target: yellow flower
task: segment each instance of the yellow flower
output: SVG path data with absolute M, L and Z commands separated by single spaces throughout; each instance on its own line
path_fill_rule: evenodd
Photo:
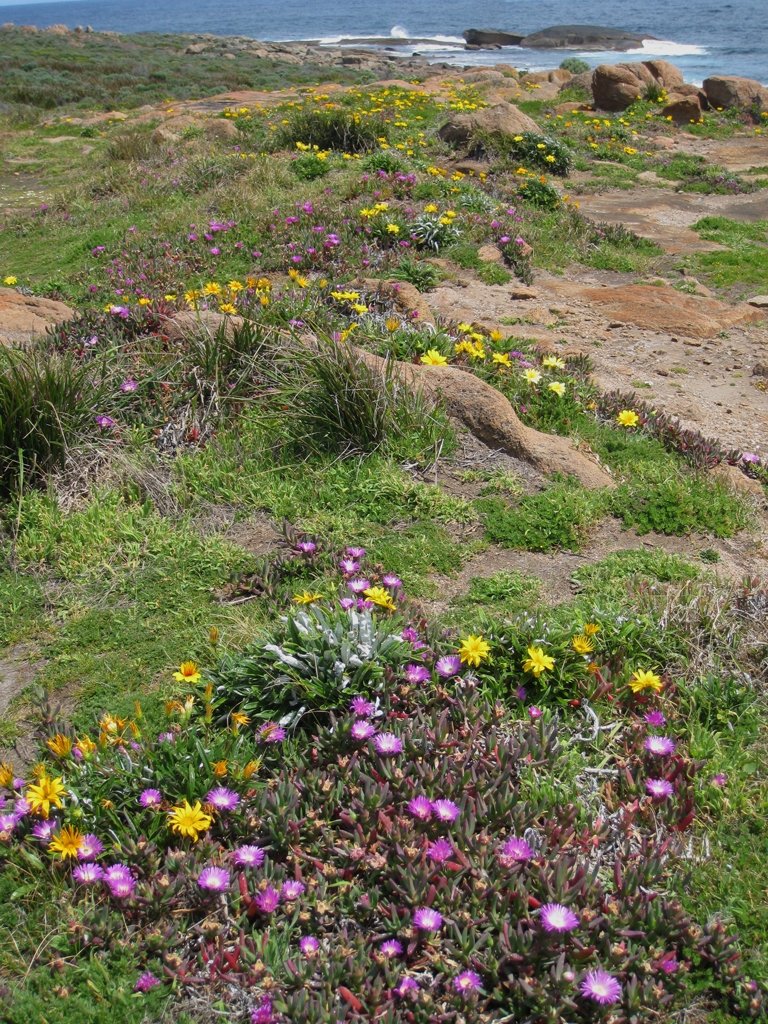
M 551 355 L 543 357 L 542 364 L 543 366 L 549 368 L 565 369 L 565 362 L 558 357 Z
M 14 777 L 14 773 L 13 766 L 7 762 L 0 762 L 0 788 L 11 788 Z
M 58 732 L 54 737 L 49 738 L 46 743 L 50 750 L 57 756 L 63 757 L 70 753 L 73 745 L 71 739 L 67 736 Z
M 541 379 L 541 373 L 534 369 L 526 369 L 523 373 L 523 378 L 529 382 L 529 383 L 534 384 L 538 383 Z
M 83 844 L 84 836 L 78 830 L 71 826 L 65 826 L 54 837 L 50 843 L 48 848 L 50 852 L 59 854 L 62 860 L 69 858 L 76 858 Z
M 363 593 L 365 598 L 377 606 L 393 611 L 397 608 L 390 593 L 384 587 L 378 586 L 367 588 Z
M 601 628 L 599 624 L 593 623 L 586 623 L 583 629 L 584 635 L 591 636 L 595 635 L 599 632 Z
M 490 645 L 482 636 L 470 634 L 462 640 L 458 652 L 461 662 L 469 665 L 472 667 L 478 667 L 483 661 L 487 660 L 490 654 Z
M 321 593 L 305 590 L 303 592 L 295 594 L 293 598 L 293 602 L 299 604 L 311 604 L 323 598 Z
M 212 767 L 214 775 L 219 778 L 225 776 L 228 770 L 228 765 L 227 760 L 220 760 L 212 763 Z
M 629 681 L 629 685 L 635 695 L 647 689 L 649 689 L 656 693 L 661 692 L 663 685 L 661 677 L 651 670 L 636 670 Z
M 502 331 L 498 329 L 494 329 L 490 331 L 489 336 L 490 340 L 495 343 L 502 341 L 504 339 L 504 335 Z
M 13 286 L 17 284 L 17 276 L 9 275 L 3 278 L 3 284 L 7 286 Z
M 390 234 L 396 235 L 400 233 L 400 228 L 397 224 L 393 223 L 388 223 L 386 227 L 387 232 Z
M 436 213 L 438 210 L 438 206 L 433 203 L 428 203 L 424 208 L 424 213 Z
M 237 727 L 249 725 L 250 720 L 249 716 L 245 713 L 240 711 L 236 711 L 232 713 L 231 718 Z
M 191 661 L 185 661 L 179 666 L 179 670 L 174 673 L 174 679 L 180 682 L 184 682 L 193 683 L 198 681 L 202 677 L 195 662 Z
M 361 315 L 368 312 L 368 308 L 365 304 L 361 303 L 353 303 L 352 306 L 353 311 Z
M 204 295 L 219 295 L 222 291 L 221 287 L 218 283 L 214 282 L 206 283 L 202 291 Z
M 579 654 L 586 654 L 591 653 L 594 649 L 593 641 L 587 635 L 577 635 L 572 638 L 571 644 L 574 650 Z
M 233 315 L 237 313 L 237 307 L 231 303 L 223 303 L 219 305 L 219 312 L 229 315 Z
M 449 364 L 447 358 L 435 349 L 429 349 L 427 353 L 421 356 L 420 359 L 421 364 L 425 365 L 440 366 Z
M 147 306 L 151 304 L 151 299 L 147 297 L 141 297 L 138 301 L 138 305 L 143 306 Z
M 554 381 L 556 382 L 550 382 L 547 386 L 547 390 L 548 390 L 554 393 L 559 397 L 562 397 L 564 394 L 566 389 L 564 384 L 561 382 Z
M 626 409 L 619 412 L 616 418 L 619 425 L 628 428 L 632 428 L 638 425 L 639 421 L 639 417 L 637 413 L 631 410 L 626 410 Z
M 509 355 L 506 353 L 493 353 L 492 357 L 492 361 L 498 365 L 507 368 L 511 367 L 511 363 Z
M 400 320 L 396 317 L 392 316 L 393 317 L 388 317 L 385 321 L 385 326 L 388 332 L 392 333 L 396 331 L 400 328 L 401 324 Z
M 548 162 L 553 163 L 556 161 L 556 157 L 552 154 L 548 154 L 544 159 Z
M 517 135 L 513 138 L 515 142 L 522 142 L 523 140 L 523 136 L 521 135 Z
M 231 293 L 236 293 L 242 291 L 244 287 L 240 281 L 236 280 L 231 280 L 227 286 Z
M 212 818 L 203 812 L 200 801 L 196 801 L 194 805 L 190 805 L 189 801 L 185 799 L 182 804 L 173 807 L 169 813 L 171 829 L 180 835 L 190 837 L 194 842 L 198 839 L 200 834 L 206 831 L 211 825 Z
M 176 300 L 177 296 L 175 293 L 166 293 L 164 296 L 164 300 L 170 302 L 172 302 Z
M 538 679 L 544 671 L 553 669 L 555 664 L 554 659 L 550 656 L 545 654 L 541 647 L 531 646 L 527 650 L 528 658 L 524 661 L 523 666 L 524 671 L 532 673 Z
M 242 775 L 244 779 L 248 780 L 259 770 L 261 761 L 257 759 L 248 762 L 244 767 L 242 771 Z
M 61 797 L 67 794 L 61 777 L 51 778 L 42 772 L 36 783 L 29 786 L 25 792 L 25 796 L 31 807 L 33 813 L 38 814 L 47 819 L 52 805 L 58 809 L 63 806 Z

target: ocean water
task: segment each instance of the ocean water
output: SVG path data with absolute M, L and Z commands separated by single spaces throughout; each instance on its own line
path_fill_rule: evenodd
M 53 24 L 79 25 L 120 32 L 203 33 L 246 36 L 266 40 L 314 39 L 330 43 L 343 39 L 386 37 L 388 46 L 405 56 L 418 51 L 430 60 L 475 65 L 503 62 L 533 70 L 557 66 L 567 53 L 511 47 L 498 51 L 464 51 L 461 32 L 468 27 L 498 28 L 523 34 L 557 24 L 576 23 L 617 27 L 648 36 L 642 47 L 624 54 L 571 52 L 593 66 L 603 62 L 664 57 L 681 67 L 688 81 L 698 82 L 709 74 L 738 74 L 768 83 L 768 0 L 732 0 L 726 4 L 708 0 L 650 0 L 622 8 L 613 0 L 592 0 L 575 11 L 569 0 L 467 0 L 361 0 L 350 7 L 335 0 L 193 0 L 77 0 L 19 5 L 0 1 L 0 23 L 7 21 L 44 27 Z

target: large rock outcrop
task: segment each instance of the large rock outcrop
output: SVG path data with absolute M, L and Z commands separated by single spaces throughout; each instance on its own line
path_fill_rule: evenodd
M 510 33 L 500 29 L 476 29 L 472 28 L 464 31 L 462 34 L 467 44 L 471 46 L 486 47 L 510 46 L 519 45 L 523 38 L 523 34 L 518 34 Z
M 0 288 L 0 345 L 6 346 L 23 347 L 27 346 L 35 336 L 44 334 L 47 328 L 61 322 L 71 320 L 75 315 L 74 311 L 63 303 L 54 300 L 24 295 L 12 288 Z
M 502 138 L 515 136 L 525 132 L 540 133 L 539 125 L 513 104 L 504 102 L 466 114 L 457 114 L 439 129 L 438 134 L 441 140 L 455 146 L 465 146 L 479 134 L 494 135 Z
M 613 65 L 606 64 L 600 65 L 593 71 L 591 86 L 595 106 L 606 111 L 622 111 L 642 97 L 652 88 L 664 89 L 669 93 L 686 90 L 684 79 L 678 68 L 668 62 L 660 60 L 651 60 L 642 62 L 626 62 Z
M 558 25 L 525 36 L 520 44 L 524 47 L 549 49 L 572 48 L 595 51 L 610 50 L 624 51 L 641 46 L 644 39 L 652 37 L 623 30 L 591 25 Z
M 768 88 L 756 80 L 734 76 L 721 75 L 708 77 L 703 83 L 703 90 L 711 106 L 726 108 L 736 108 L 747 111 L 753 110 L 757 112 L 768 110 Z

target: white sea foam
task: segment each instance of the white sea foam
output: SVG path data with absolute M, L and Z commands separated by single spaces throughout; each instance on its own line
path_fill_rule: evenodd
M 680 43 L 669 40 L 644 39 L 641 47 L 629 50 L 625 53 L 658 56 L 702 55 L 708 52 L 706 47 L 694 44 Z

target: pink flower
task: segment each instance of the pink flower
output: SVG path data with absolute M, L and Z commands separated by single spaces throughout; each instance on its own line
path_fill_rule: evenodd
M 280 899 L 280 893 L 273 886 L 269 886 L 257 894 L 254 901 L 258 909 L 264 914 L 271 914 L 277 909 Z
M 432 806 L 434 813 L 439 820 L 443 822 L 450 823 L 454 822 L 458 817 L 460 813 L 460 808 L 452 801 L 445 799 L 440 799 L 433 802 Z
M 198 878 L 198 883 L 199 887 L 205 890 L 221 893 L 225 892 L 229 889 L 230 881 L 230 876 L 228 870 L 215 866 L 208 866 L 202 870 Z
M 646 713 L 644 717 L 646 722 L 651 726 L 662 727 L 666 724 L 666 718 L 660 710 L 653 710 Z
M 390 959 L 400 955 L 403 953 L 403 945 L 397 939 L 388 939 L 381 943 L 379 947 L 380 953 L 387 958 Z
M 118 899 L 124 899 L 130 897 L 135 890 L 136 884 L 135 879 L 130 869 L 126 864 L 118 863 L 107 868 L 104 873 L 104 881 L 109 889 L 112 896 Z
M 381 756 L 392 756 L 401 753 L 403 749 L 403 743 L 396 735 L 390 732 L 385 732 L 377 735 L 373 740 L 373 744 L 377 752 Z
M 230 811 L 235 809 L 240 801 L 239 795 L 235 792 L 225 787 L 219 786 L 209 791 L 206 796 L 205 800 L 219 811 Z
M 299 898 L 304 893 L 306 889 L 305 885 L 301 882 L 297 880 L 288 880 L 282 886 L 280 892 L 281 898 L 286 902 L 292 902 Z
M 667 756 L 672 754 L 676 749 L 676 743 L 668 737 L 660 736 L 649 736 L 646 740 L 644 745 L 646 750 L 651 754 L 657 756 Z
M 162 983 L 152 972 L 146 971 L 139 976 L 134 986 L 134 991 L 144 993 Z
M 447 838 L 439 838 L 429 845 L 427 851 L 427 857 L 437 863 L 442 863 L 448 860 L 455 852 L 453 845 Z
M 553 903 L 545 905 L 541 908 L 540 915 L 542 926 L 546 932 L 558 932 L 560 933 L 572 931 L 579 926 L 579 920 L 575 913 L 561 904 Z
M 154 808 L 159 807 L 162 802 L 162 796 L 159 790 L 152 788 L 144 789 L 139 797 L 139 802 L 142 807 L 147 808 Z
M 435 665 L 436 672 L 442 678 L 451 678 L 461 673 L 462 664 L 459 655 L 447 655 L 438 659 Z
M 353 724 L 350 730 L 350 734 L 353 739 L 357 741 L 363 741 L 369 739 L 376 734 L 376 728 L 368 721 L 364 719 L 358 719 Z
M 439 931 L 443 923 L 443 919 L 441 914 L 431 908 L 420 908 L 415 911 L 413 918 L 414 927 L 422 931 L 431 932 L 435 932 Z
M 646 789 L 653 799 L 658 800 L 664 800 L 670 797 L 673 792 L 673 786 L 669 781 L 662 779 L 648 779 L 646 783 Z
M 620 983 L 609 973 L 601 969 L 597 969 L 587 973 L 581 983 L 580 990 L 583 996 L 601 1005 L 610 1005 L 620 1000 L 622 991 Z
M 408 807 L 409 813 L 419 820 L 426 821 L 432 817 L 433 811 L 433 807 L 432 802 L 426 797 L 421 795 L 414 798 L 409 802 Z
M 317 938 L 313 936 L 303 936 L 299 941 L 299 947 L 301 952 L 305 957 L 310 958 L 315 956 L 319 950 L 320 944 Z
M 452 983 L 455 990 L 459 993 L 465 995 L 469 995 L 481 989 L 482 985 L 482 978 L 475 972 L 470 970 L 466 970 L 455 976 Z
M 376 705 L 372 702 L 360 696 L 356 696 L 351 702 L 350 709 L 356 717 L 368 717 L 372 715 L 376 712 Z
M 503 866 L 511 866 L 513 863 L 529 861 L 535 857 L 535 852 L 532 848 L 525 840 L 513 836 L 506 840 L 499 853 L 499 859 Z
M 253 845 L 244 845 L 236 850 L 234 856 L 234 863 L 240 867 L 256 868 L 262 865 L 265 859 L 265 854 L 263 850 L 257 846 Z

